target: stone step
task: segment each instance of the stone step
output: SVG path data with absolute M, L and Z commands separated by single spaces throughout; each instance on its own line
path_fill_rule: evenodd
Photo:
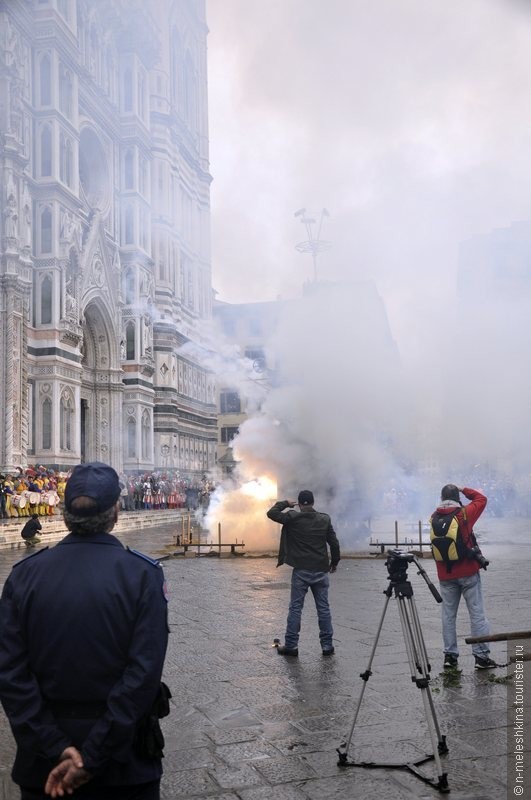
M 121 512 L 113 532 L 120 533 L 164 525 L 168 526 L 175 525 L 175 534 L 182 534 L 188 531 L 188 520 L 190 516 L 190 532 L 197 530 L 201 527 L 194 514 L 182 509 L 167 509 L 163 510 L 150 510 L 134 512 Z M 20 533 L 28 518 L 23 516 L 20 518 L 0 521 L 0 550 L 26 548 L 25 542 L 21 538 Z M 41 539 L 41 546 L 58 541 L 68 534 L 61 514 L 57 514 L 52 517 L 40 517 L 42 528 L 38 535 Z

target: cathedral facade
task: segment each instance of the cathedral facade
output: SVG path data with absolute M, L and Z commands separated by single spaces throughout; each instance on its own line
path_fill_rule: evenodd
M 9 471 L 29 463 L 65 469 L 84 460 L 104 460 L 120 471 L 177 470 L 194 476 L 214 466 L 216 443 L 216 395 L 213 375 L 201 365 L 202 329 L 211 316 L 212 294 L 211 280 L 206 45 L 207 34 L 204 0 L 12 0 L 0 1 L 0 196 L 1 200 L 0 287 L 0 469 Z

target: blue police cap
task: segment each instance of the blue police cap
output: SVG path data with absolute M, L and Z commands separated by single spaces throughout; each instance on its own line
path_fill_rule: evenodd
M 65 507 L 66 511 L 85 517 L 101 513 L 112 507 L 117 501 L 120 495 L 121 489 L 117 472 L 109 465 L 99 462 L 89 462 L 75 466 L 66 484 L 64 498 Z M 95 501 L 94 505 L 89 509 L 82 508 L 76 509 L 72 508 L 72 504 L 78 497 L 88 497 Z

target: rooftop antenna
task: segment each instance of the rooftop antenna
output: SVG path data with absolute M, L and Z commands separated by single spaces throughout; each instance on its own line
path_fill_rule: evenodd
M 307 239 L 295 245 L 297 251 L 304 254 L 311 254 L 312 256 L 314 271 L 314 282 L 317 282 L 317 256 L 324 251 L 330 249 L 332 243 L 321 239 L 321 231 L 324 218 L 331 216 L 325 207 L 321 211 L 316 234 L 315 233 L 315 226 L 317 226 L 317 220 L 308 215 L 306 208 L 302 208 L 295 212 L 294 216 L 300 219 L 301 223 L 305 226 L 307 234 Z

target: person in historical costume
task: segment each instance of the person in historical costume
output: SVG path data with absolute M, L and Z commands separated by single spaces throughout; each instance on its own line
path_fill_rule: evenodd
M 18 508 L 18 517 L 29 517 L 30 515 L 29 505 L 25 494 L 28 490 L 28 483 L 22 475 L 18 475 L 15 486 L 15 492 L 18 497 L 22 497 L 23 499 Z
M 4 482 L 4 489 L 6 496 L 6 508 L 7 514 L 9 518 L 18 518 L 18 511 L 16 507 L 13 503 L 13 498 L 15 494 L 15 486 L 13 478 L 11 476 L 7 476 Z

